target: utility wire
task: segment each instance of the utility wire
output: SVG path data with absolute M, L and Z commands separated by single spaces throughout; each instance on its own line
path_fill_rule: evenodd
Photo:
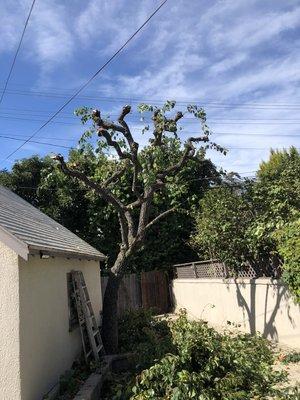
M 232 103 L 211 101 L 207 101 L 203 102 L 199 100 L 195 99 L 176 100 L 176 105 L 183 105 L 191 103 L 201 103 L 201 105 L 206 106 L 220 108 L 230 108 L 234 107 L 238 108 L 271 109 L 300 109 L 300 103 L 259 103 L 255 102 L 251 103 Z M 124 102 L 139 103 L 141 102 L 158 103 L 162 104 L 166 101 L 162 99 L 146 99 L 140 98 L 118 97 L 107 97 L 99 96 L 97 92 L 95 92 L 90 95 L 81 96 L 77 99 L 86 99 L 102 101 L 107 102 Z M 64 93 L 62 92 L 58 93 L 46 91 L 12 90 L 7 90 L 7 93 L 21 95 L 26 95 L 47 97 L 64 98 L 69 97 L 70 93 Z
M 54 143 L 50 143 L 34 140 L 30 140 L 27 142 L 32 143 L 46 145 L 54 147 L 58 147 L 68 149 L 73 149 L 75 148 L 77 144 L 75 142 L 73 147 Z M 270 146 L 266 147 L 258 147 L 260 148 L 254 147 L 234 147 L 223 145 L 229 150 L 257 150 L 259 151 L 270 150 Z M 14 136 L 2 135 L 0 133 L 0 138 L 19 141 L 24 141 L 25 138 L 15 137 Z M 52 137 L 45 137 L 42 139 L 55 140 L 65 140 L 65 139 L 58 138 Z M 70 140 L 72 139 L 66 139 L 67 142 L 68 141 L 74 142 L 76 139 Z M 280 147 L 284 147 L 281 145 L 277 146 Z
M 39 141 L 32 140 L 28 140 L 29 143 L 32 143 L 45 145 L 54 147 L 58 147 L 68 149 L 72 149 L 75 147 L 68 146 L 52 143 L 43 142 Z M 24 141 L 24 137 L 23 139 L 9 136 L 1 135 L 0 136 L 2 138 L 19 141 Z
M 32 13 L 36 0 L 33 0 L 33 1 L 30 8 L 29 13 L 25 22 L 25 24 L 22 32 L 21 37 L 14 56 L 8 75 L 6 80 L 4 86 L 0 99 L 0 106 L 2 102 L 8 86 L 16 61 L 18 55 L 21 47 L 26 30 Z
M 274 121 L 280 121 L 280 123 L 300 123 L 300 119 L 294 118 L 232 118 L 212 117 L 208 118 L 208 122 L 215 122 L 221 121 L 222 123 L 231 121 L 235 121 L 232 123 L 237 123 L 237 121 L 241 121 L 243 123 L 252 123 L 252 121 L 256 121 L 256 123 L 265 123 L 265 121 L 270 121 L 271 123 Z M 0 114 L 0 118 L 4 118 L 11 117 L 9 118 L 14 119 L 17 111 L 18 116 L 41 117 L 45 116 L 49 118 L 49 112 L 40 110 L 16 109 L 10 108 L 8 112 L 3 108 Z M 193 117 L 183 117 L 180 122 L 183 123 L 185 122 L 190 123 L 198 123 L 199 125 L 199 120 Z M 69 113 L 61 113 L 60 118 L 66 119 L 70 119 L 75 120 L 76 116 Z M 128 116 L 131 121 L 136 120 L 140 121 L 141 116 L 137 114 L 129 114 Z M 149 118 L 142 120 L 148 123 L 153 123 Z M 117 118 L 119 114 L 109 114 L 109 116 Z
M 216 121 L 212 119 L 207 122 L 212 125 L 269 125 L 300 125 L 300 121 L 298 122 L 289 122 L 291 121 L 283 122 L 261 122 L 255 121 L 257 122 L 250 121 L 250 122 L 242 120 L 233 122 L 228 122 L 228 120 L 224 120 L 224 122 Z M 8 115 L 0 115 L 0 119 L 4 119 L 15 120 L 34 122 L 42 122 L 44 119 L 33 118 L 15 117 Z M 50 123 L 56 124 L 67 125 L 78 126 L 78 122 L 73 122 L 57 120 L 56 121 L 52 121 L 54 118 L 49 119 L 47 125 Z M 192 121 L 190 120 L 186 121 L 184 122 L 191 123 L 199 123 L 199 121 Z M 43 128 L 39 129 L 34 133 L 33 137 Z M 147 124 L 149 122 L 145 121 L 143 122 Z
M 73 95 L 43 124 L 26 140 L 6 157 L 5 160 L 9 159 L 9 158 L 19 150 L 27 143 L 38 133 L 54 119 L 67 105 L 71 103 L 71 101 L 81 93 L 105 68 L 108 65 L 114 60 L 131 41 L 155 15 L 164 5 L 169 0 L 164 0 L 154 11 L 138 29 L 134 32 L 116 52 L 96 71 Z

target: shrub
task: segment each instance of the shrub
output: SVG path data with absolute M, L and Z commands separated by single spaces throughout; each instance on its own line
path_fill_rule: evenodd
M 134 311 L 129 312 L 119 319 L 119 344 L 121 352 L 134 352 L 136 355 L 136 361 L 139 368 L 145 368 L 153 364 L 157 360 L 161 358 L 165 353 L 172 351 L 174 347 L 171 340 L 170 330 L 167 319 L 161 319 L 153 317 L 153 312 L 150 310 L 139 309 Z
M 282 267 L 283 271 L 283 279 L 287 284 L 296 301 L 296 302 L 300 303 L 300 218 L 292 222 L 288 223 L 280 230 L 275 233 L 275 237 L 277 238 L 278 244 L 279 253 L 283 259 L 283 263 Z
M 261 399 L 273 393 L 274 385 L 284 378 L 282 374 L 273 371 L 272 367 L 274 360 L 271 349 L 267 341 L 258 335 L 254 336 L 240 333 L 219 333 L 204 322 L 188 321 L 186 315 L 183 311 L 178 319 L 172 324 L 171 331 L 173 342 L 177 350 L 175 354 L 169 354 L 165 356 L 157 363 L 141 373 L 133 389 L 134 395 L 130 398 L 135 400 L 150 399 L 182 400 L 195 398 L 200 400 L 223 399 L 234 400 L 241 399 L 245 400 L 254 398 Z
M 183 310 L 175 322 L 168 321 L 169 330 L 166 326 L 166 321 L 163 325 L 164 336 L 156 333 L 160 331 L 161 322 L 150 319 L 150 324 L 143 313 L 139 319 L 135 313 L 132 322 L 138 318 L 138 324 L 142 331 L 146 333 L 146 338 L 151 340 L 144 349 L 144 335 L 136 333 L 139 341 L 136 347 L 136 352 L 143 351 L 149 354 L 148 363 L 152 360 L 151 366 L 141 372 L 141 365 L 136 371 L 122 376 L 114 377 L 114 381 L 109 382 L 109 389 L 106 393 L 106 399 L 123 400 L 183 400 L 187 399 L 208 400 L 231 400 L 266 399 L 276 394 L 278 399 L 287 399 L 287 391 L 282 398 L 281 391 L 275 389 L 276 384 L 284 380 L 284 374 L 273 370 L 274 357 L 269 342 L 258 335 L 252 336 L 247 334 L 226 332 L 221 334 L 209 326 L 203 321 L 189 321 L 185 312 Z M 126 342 L 134 347 L 132 341 L 127 337 Z M 132 325 L 128 319 L 126 324 Z M 155 352 L 156 362 L 153 356 Z

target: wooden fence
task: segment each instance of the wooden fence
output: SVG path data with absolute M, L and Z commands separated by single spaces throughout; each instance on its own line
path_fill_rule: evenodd
M 143 272 L 140 274 L 134 274 L 126 275 L 122 280 L 119 291 L 118 308 L 118 315 L 121 316 L 127 311 L 141 308 L 154 310 L 156 314 L 163 314 L 169 312 L 171 307 L 170 296 L 169 281 L 167 273 L 163 271 L 151 271 L 149 272 Z M 106 277 L 101 277 L 102 291 L 102 296 L 104 296 L 108 278 Z

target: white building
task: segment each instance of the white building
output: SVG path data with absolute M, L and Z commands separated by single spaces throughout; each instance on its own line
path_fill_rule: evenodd
M 68 273 L 72 270 L 82 270 L 86 282 L 97 319 L 102 306 L 99 263 L 105 256 L 65 228 L 7 189 L 0 187 L 0 358 L 0 400 L 40 400 L 58 381 L 61 374 L 71 367 L 73 361 L 81 353 L 81 341 L 80 332 L 68 293 Z

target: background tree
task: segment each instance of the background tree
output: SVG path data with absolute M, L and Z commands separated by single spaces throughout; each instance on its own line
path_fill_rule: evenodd
M 42 158 L 36 155 L 16 162 L 10 171 L 0 171 L 0 184 L 6 186 L 54 219 L 100 250 L 108 256 L 107 267 L 111 267 L 118 252 L 120 237 L 118 217 L 113 208 L 106 203 L 103 199 L 91 191 L 81 182 L 69 179 L 61 170 L 55 167 L 55 162 L 48 156 Z M 187 262 L 197 258 L 197 253 L 190 248 L 189 243 L 190 233 L 194 225 L 194 212 L 198 207 L 199 201 L 207 190 L 213 185 L 220 184 L 223 178 L 211 161 L 200 156 L 195 160 L 188 160 L 176 178 L 176 184 L 163 195 L 156 197 L 153 202 L 153 207 L 156 214 L 174 205 L 180 206 L 166 220 L 162 220 L 159 225 L 149 231 L 146 242 L 130 261 L 129 269 L 132 273 L 156 269 L 165 269 L 169 270 L 173 263 Z M 69 152 L 69 162 L 79 164 L 89 176 L 99 176 L 102 166 L 98 166 L 97 157 L 92 148 L 84 145 L 84 151 L 75 148 Z M 123 177 L 122 192 L 125 201 L 125 193 L 130 193 L 130 173 Z M 108 167 L 111 160 L 107 159 Z
M 211 148 L 225 153 L 223 148 L 210 141 L 210 132 L 206 122 L 206 115 L 203 109 L 196 106 L 188 106 L 186 112 L 191 114 L 198 119 L 202 130 L 201 136 L 191 137 L 186 140 L 183 147 L 178 135 L 178 123 L 184 114 L 179 111 L 171 117 L 169 115 L 175 107 L 175 102 L 168 102 L 160 108 L 143 104 L 138 107 L 140 112 L 152 113 L 152 131 L 150 135 L 150 126 L 146 126 L 144 131 L 148 136 L 148 145 L 140 149 L 125 119 L 131 110 L 131 106 L 125 106 L 121 111 L 117 123 L 107 119 L 102 119 L 100 111 L 85 108 L 78 111 L 84 123 L 91 121 L 93 126 L 83 135 L 82 143 L 91 138 L 93 134 L 97 134 L 98 138 L 95 147 L 97 168 L 98 174 L 92 176 L 84 170 L 82 163 L 66 162 L 60 154 L 55 157 L 58 162 L 63 173 L 85 184 L 94 194 L 105 200 L 118 216 L 121 240 L 117 256 L 109 273 L 109 277 L 103 303 L 103 338 L 107 352 L 115 352 L 117 348 L 117 307 L 118 291 L 121 280 L 130 265 L 130 260 L 144 244 L 146 235 L 158 222 L 176 210 L 176 204 L 156 214 L 154 205 L 160 197 L 177 189 L 176 178 L 185 165 L 191 160 L 203 161 L 203 150 Z M 124 183 L 129 175 L 131 184 L 130 191 Z M 83 147 L 82 158 L 89 157 L 85 152 Z M 196 151 L 196 146 L 201 144 L 201 151 Z
M 276 268 L 281 265 L 283 272 L 283 277 L 298 301 L 300 286 L 297 263 L 299 251 L 300 232 L 298 228 L 300 219 L 300 153 L 294 148 L 282 151 L 271 151 L 269 160 L 261 164 L 255 180 L 245 182 L 237 186 L 221 188 L 207 192 L 200 202 L 201 211 L 196 217 L 196 228 L 191 240 L 195 248 L 208 256 L 221 259 L 229 265 L 235 268 L 240 268 L 249 262 L 258 269 L 272 266 Z
M 229 267 L 236 271 L 246 264 L 254 264 L 256 260 L 247 242 L 247 231 L 253 217 L 251 204 L 245 198 L 240 188 L 240 185 L 229 186 L 221 185 L 208 191 L 200 201 L 199 206 L 195 217 L 196 225 L 194 233 L 191 237 L 190 242 L 193 248 L 197 249 L 198 253 L 202 255 L 207 259 L 220 259 Z

